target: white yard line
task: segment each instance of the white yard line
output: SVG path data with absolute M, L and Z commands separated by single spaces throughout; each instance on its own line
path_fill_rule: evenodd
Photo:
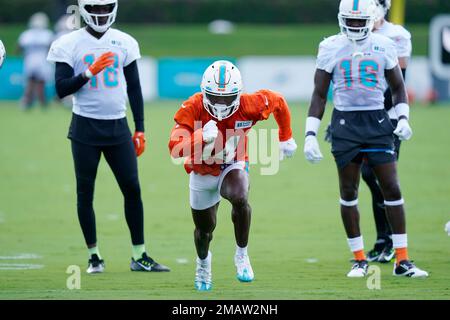
M 0 270 L 33 270 L 40 269 L 44 268 L 44 265 L 32 264 L 16 264 L 0 263 Z
M 0 260 L 19 260 L 38 259 L 42 259 L 42 256 L 32 253 L 20 253 L 22 254 L 18 254 L 11 256 L 0 256 Z

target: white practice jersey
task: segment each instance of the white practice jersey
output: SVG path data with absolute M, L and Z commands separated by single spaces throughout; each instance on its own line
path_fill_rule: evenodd
M 63 36 L 54 42 L 48 54 L 48 61 L 66 63 L 71 66 L 74 70 L 75 75 L 85 72 L 88 68 L 98 58 L 103 54 L 110 51 L 115 54 L 115 64 L 95 76 L 84 86 L 79 91 L 74 94 L 73 103 L 73 112 L 78 115 L 94 119 L 107 120 L 124 118 L 126 115 L 127 89 L 123 68 L 130 64 L 141 57 L 138 43 L 134 38 L 127 34 L 115 29 L 109 29 L 99 40 L 90 34 L 83 28 Z
M 403 26 L 394 24 L 387 21 L 385 21 L 379 29 L 374 30 L 375 33 L 383 35 L 389 38 L 395 42 L 398 58 L 407 58 L 411 57 L 412 52 L 412 48 L 411 35 Z
M 343 34 L 339 34 L 325 39 L 320 43 L 317 61 L 317 69 L 323 70 L 332 74 L 334 107 L 338 110 L 343 111 L 357 111 L 378 110 L 384 108 L 384 93 L 387 87 L 385 76 L 385 70 L 390 70 L 398 65 L 398 60 L 394 42 L 385 36 L 375 34 L 371 34 L 367 39 L 357 42 L 356 45 Z
M 33 76 L 41 80 L 48 80 L 51 72 L 51 66 L 47 63 L 46 59 L 49 48 L 54 39 L 54 35 L 52 31 L 47 29 L 29 29 L 21 34 L 19 38 L 18 43 L 24 54 L 24 70 L 27 77 Z

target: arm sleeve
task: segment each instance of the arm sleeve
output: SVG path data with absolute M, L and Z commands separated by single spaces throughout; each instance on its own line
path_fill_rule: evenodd
M 319 48 L 318 54 L 316 62 L 316 68 L 322 70 L 323 70 L 329 73 L 332 73 L 335 66 L 334 50 L 330 50 L 329 45 L 324 41 L 328 41 L 326 40 L 325 40 L 320 43 Z
M 144 122 L 144 104 L 140 81 L 138 68 L 136 60 L 124 68 L 124 73 L 127 84 L 127 92 L 131 109 L 133 114 L 133 118 L 135 123 L 135 131 L 143 132 L 145 131 Z
M 59 98 L 63 98 L 70 95 L 75 93 L 83 87 L 89 80 L 89 79 L 84 78 L 82 74 L 74 76 L 74 72 L 73 68 L 69 65 L 65 63 L 57 62 L 55 72 L 55 85 L 57 94 Z
M 130 41 L 129 48 L 127 52 L 127 55 L 125 59 L 124 64 L 125 67 L 129 65 L 137 60 L 141 58 L 140 50 L 138 42 L 133 38 L 131 36 L 129 40 Z
M 385 54 L 386 60 L 386 64 L 385 69 L 387 70 L 391 70 L 398 65 L 399 61 L 398 62 L 397 50 L 395 46 L 395 44 L 391 39 L 388 46 L 387 45 L 386 56 Z
M 261 90 L 260 92 L 264 97 L 264 103 L 265 105 L 263 110 L 261 113 L 261 120 L 265 120 L 269 118 L 270 114 L 273 113 L 275 119 L 278 125 L 279 129 L 279 141 L 286 141 L 292 138 L 291 117 L 290 111 L 288 105 L 286 101 L 282 95 L 269 90 Z

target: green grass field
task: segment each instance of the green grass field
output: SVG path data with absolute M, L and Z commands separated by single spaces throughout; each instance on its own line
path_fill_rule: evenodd
M 219 56 L 238 57 L 249 55 L 316 55 L 318 45 L 323 38 L 340 32 L 336 20 L 336 24 L 325 25 L 317 24 L 307 25 L 303 24 L 295 25 L 237 25 L 236 32 L 230 35 L 219 36 L 210 34 L 205 25 L 173 25 L 118 25 L 119 28 L 131 34 L 139 41 L 142 53 L 146 55 L 155 57 L 176 56 L 195 56 Z M 412 32 L 414 48 L 413 55 L 427 55 L 429 25 L 413 24 L 405 26 Z M 14 55 L 14 50 L 19 35 L 27 27 L 20 25 L 0 25 L 0 37 L 4 42 L 10 55 Z
M 103 160 L 99 169 L 95 202 L 99 244 L 108 269 L 106 273 L 94 276 L 86 275 L 87 254 L 76 214 L 75 182 L 69 143 L 66 137 L 71 112 L 53 105 L 48 111 L 35 110 L 24 114 L 15 103 L 0 104 L 0 299 L 450 299 L 450 239 L 443 230 L 450 217 L 449 125 L 450 107 L 428 107 L 415 105 L 412 112 L 413 140 L 403 145 L 399 172 L 407 209 L 410 253 L 419 266 L 430 272 L 430 277 L 424 280 L 393 278 L 391 265 L 381 265 L 381 290 L 368 290 L 365 279 L 349 279 L 344 276 L 350 267 L 350 255 L 339 213 L 336 169 L 327 144 L 321 143 L 325 159 L 320 165 L 312 166 L 304 160 L 302 135 L 307 104 L 292 104 L 293 124 L 299 148 L 296 157 L 283 163 L 278 174 L 273 176 L 260 176 L 257 164 L 251 168 L 253 220 L 249 250 L 256 276 L 254 283 L 243 284 L 236 281 L 233 260 L 235 246 L 229 204 L 223 202 L 219 210 L 218 225 L 212 245 L 214 288 L 212 292 L 202 293 L 194 291 L 195 252 L 193 242 L 193 229 L 188 202 L 188 178 L 182 167 L 172 164 L 166 147 L 173 117 L 179 102 L 156 102 L 146 106 L 146 124 L 148 131 L 148 151 L 139 159 L 141 184 L 145 211 L 145 230 L 148 250 L 157 260 L 172 267 L 172 272 L 165 274 L 133 273 L 129 271 L 130 240 L 124 217 L 121 194 L 108 167 Z M 367 249 L 372 245 L 375 235 L 368 190 L 362 185 L 360 199 L 361 221 Z M 78 264 L 82 269 L 81 290 L 66 289 L 67 267 Z M 40 270 L 6 270 L 10 264 L 42 265 Z M 20 254 L 34 254 L 36 259 L 11 259 Z M 260 124 L 259 128 L 276 127 L 272 119 Z M 187 263 L 179 264 L 180 259 L 187 259 Z

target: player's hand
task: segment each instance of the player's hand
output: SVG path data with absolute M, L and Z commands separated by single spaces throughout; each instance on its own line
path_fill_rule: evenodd
M 402 119 L 400 120 L 399 120 L 396 128 L 394 132 L 394 134 L 398 136 L 400 140 L 407 140 L 411 139 L 413 133 L 411 128 L 407 120 L 406 119 Z
M 209 122 L 205 124 L 202 130 L 202 133 L 203 141 L 208 144 L 214 142 L 218 135 L 218 129 L 216 124 L 217 122 L 213 120 L 210 120 Z
M 143 153 L 144 153 L 146 145 L 146 140 L 144 132 L 135 132 L 134 136 L 133 137 L 133 142 L 135 149 L 135 151 L 138 158 Z
M 107 52 L 102 55 L 97 59 L 94 62 L 89 68 L 88 71 L 90 72 L 86 72 L 87 77 L 90 78 L 96 75 L 101 72 L 106 68 L 109 67 L 114 64 L 114 53 L 110 52 Z
M 318 142 L 317 137 L 313 135 L 310 135 L 305 138 L 305 140 L 304 153 L 307 160 L 312 163 L 315 164 L 320 162 L 323 158 L 323 156 L 320 150 Z
M 289 158 L 293 157 L 294 154 L 297 149 L 297 145 L 294 139 L 295 138 L 290 138 L 289 140 L 285 141 L 279 143 L 280 155 L 280 161 L 284 159 L 285 158 Z

